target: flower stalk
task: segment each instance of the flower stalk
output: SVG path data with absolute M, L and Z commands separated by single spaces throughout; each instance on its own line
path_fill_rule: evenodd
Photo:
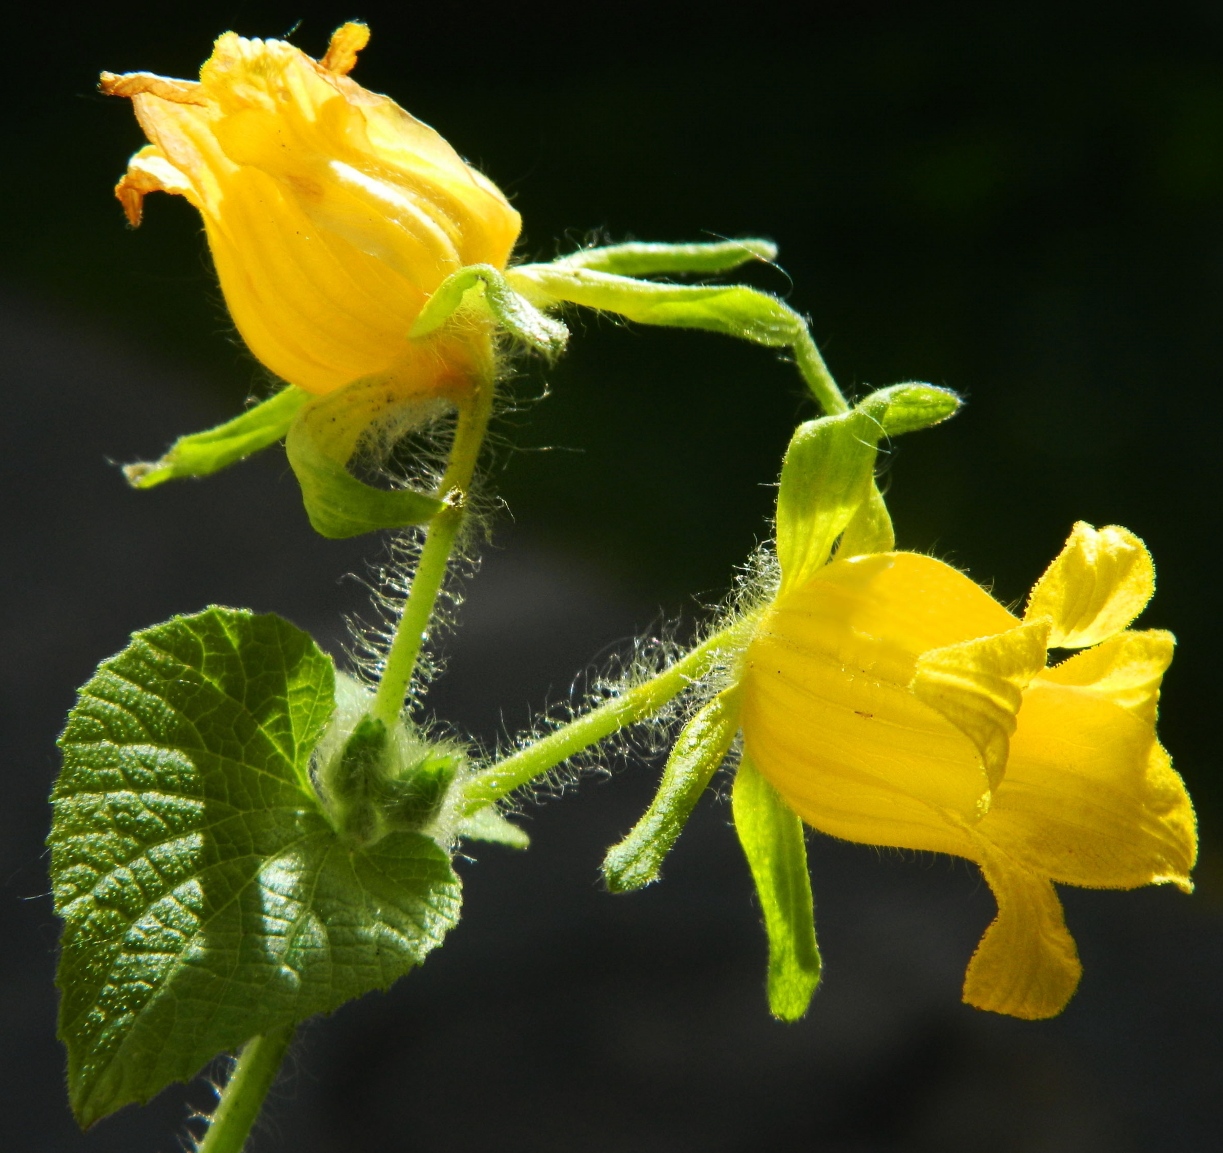
M 477 774 L 465 787 L 466 813 L 470 815 L 521 788 L 583 750 L 626 727 L 655 714 L 690 685 L 708 674 L 714 667 L 742 649 L 749 639 L 758 613 L 738 617 L 733 624 L 709 637 L 659 674 L 632 687 L 580 717 Z
M 495 369 L 491 355 L 482 367 L 468 400 L 460 409 L 448 465 L 437 492 L 446 504 L 425 529 L 425 538 L 418 564 L 388 651 L 371 714 L 389 727 L 395 723 L 402 711 L 453 551 L 466 514 L 470 489 L 492 411 L 495 388 Z

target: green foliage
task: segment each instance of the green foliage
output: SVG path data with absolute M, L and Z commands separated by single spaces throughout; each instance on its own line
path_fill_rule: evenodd
M 70 1094 L 74 1112 L 86 1125 L 129 1102 L 146 1100 L 170 1082 L 191 1077 L 212 1057 L 266 1031 L 324 1012 L 404 975 L 437 945 L 457 918 L 461 892 L 444 850 L 419 832 L 395 832 L 362 849 L 335 834 L 309 779 L 311 755 L 335 707 L 332 663 L 307 635 L 278 617 L 214 608 L 142 631 L 84 687 L 60 741 L 65 761 L 53 794 L 52 875 L 57 910 L 65 921 L 58 981 L 63 993 L 59 1031 L 68 1048 Z
M 205 476 L 224 468 L 274 443 L 285 435 L 295 415 L 309 399 L 309 394 L 291 385 L 237 417 L 212 429 L 178 438 L 167 453 L 156 462 L 138 462 L 125 466 L 123 472 L 134 488 L 150 488 L 172 479 Z
M 320 766 L 319 785 L 333 820 L 341 834 L 359 844 L 365 844 L 377 839 L 378 825 L 377 791 L 385 772 L 388 738 L 386 725 L 377 718 L 366 716 L 359 722 L 338 754 L 328 764 Z
M 394 383 L 376 377 L 359 380 L 336 391 L 312 400 L 295 417 L 286 436 L 286 451 L 301 488 L 304 504 L 312 527 L 324 537 L 341 539 L 389 528 L 398 528 L 429 522 L 444 506 L 439 498 L 410 489 L 386 490 L 368 485 L 349 472 L 348 466 L 373 428 L 390 419 L 398 417 L 400 428 L 433 415 L 434 409 L 423 406 L 417 409 L 397 394 Z
M 552 359 L 564 351 L 569 334 L 566 326 L 547 317 L 511 287 L 505 276 L 492 265 L 479 264 L 463 268 L 446 279 L 431 296 L 414 323 L 410 335 L 417 340 L 434 332 L 465 307 L 483 307 L 492 318 L 515 338 Z
M 626 837 L 607 852 L 602 868 L 609 891 L 620 892 L 637 889 L 658 880 L 662 861 L 671 849 L 687 821 L 694 806 L 728 751 L 738 729 L 738 693 L 732 690 L 720 694 L 697 713 L 681 732 L 669 756 L 657 794 L 641 819 Z
M 365 714 L 357 723 L 337 753 L 325 760 L 320 756 L 318 783 L 328 813 L 341 835 L 359 845 L 371 844 L 394 830 L 424 830 L 436 820 L 463 761 L 462 754 L 445 745 L 430 746 L 414 738 L 401 720 L 392 733 L 381 719 Z
M 770 783 L 756 771 L 745 752 L 732 790 L 732 811 L 736 830 L 757 888 L 769 944 L 768 996 L 771 1013 L 782 1020 L 797 1020 L 804 1015 L 820 978 L 821 962 L 815 934 L 812 896 L 802 822 L 783 802 Z
M 777 254 L 777 247 L 771 242 L 759 239 L 744 239 L 732 241 L 686 244 L 633 242 L 581 250 L 554 262 L 553 267 L 590 269 L 625 276 L 689 273 L 719 273 L 732 270 L 752 260 L 773 261 Z

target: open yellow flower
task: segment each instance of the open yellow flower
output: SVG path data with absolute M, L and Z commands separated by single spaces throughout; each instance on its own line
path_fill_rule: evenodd
M 347 77 L 370 34 L 364 25 L 349 22 L 336 31 L 325 57 L 317 62 L 286 42 L 221 35 L 195 83 L 143 73 L 102 76 L 102 91 L 130 98 L 150 144 L 135 154 L 116 191 L 133 226 L 140 222 L 143 197 L 153 190 L 182 195 L 200 211 L 227 305 L 250 350 L 274 373 L 307 391 L 322 394 L 374 373 L 416 383 L 409 391 L 444 392 L 454 388 L 445 353 L 408 343 L 409 327 L 442 281 L 463 266 L 484 263 L 504 269 L 520 229 L 520 217 L 492 183 L 461 160 L 447 142 L 388 98 L 366 90 Z
M 1188 891 L 1196 850 L 1195 821 L 1185 788 L 1154 732 L 1160 680 L 1172 657 L 1174 639 L 1168 632 L 1127 630 L 1154 591 L 1154 568 L 1143 542 L 1123 528 L 1080 525 L 1033 590 L 1021 621 L 962 573 L 928 556 L 887 551 L 830 562 L 781 592 L 761 621 L 745 656 L 741 725 L 750 761 L 803 820 L 823 832 L 857 842 L 955 854 L 978 863 L 997 900 L 998 912 L 968 967 L 963 999 L 977 1007 L 1027 1018 L 1051 1017 L 1065 1007 L 1082 971 L 1052 882 L 1121 889 L 1168 881 Z M 1048 648 L 1085 650 L 1046 668 Z

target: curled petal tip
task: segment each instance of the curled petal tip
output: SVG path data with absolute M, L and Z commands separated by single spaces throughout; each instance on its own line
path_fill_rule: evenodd
M 351 71 L 356 64 L 359 52 L 365 48 L 370 38 L 370 30 L 366 24 L 355 22 L 347 22 L 333 33 L 326 53 L 319 63 L 321 68 L 334 74 L 345 75 Z
M 99 87 L 103 94 L 127 98 L 149 94 L 173 103 L 203 106 L 207 104 L 202 85 L 198 82 L 168 78 L 147 72 L 116 74 L 103 71 L 99 78 Z

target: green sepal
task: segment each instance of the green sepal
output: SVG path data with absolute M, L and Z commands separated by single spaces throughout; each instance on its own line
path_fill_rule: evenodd
M 324 813 L 310 778 L 311 755 L 335 708 L 333 663 L 307 635 L 277 616 L 214 608 L 134 634 L 130 647 L 103 664 L 81 693 L 60 741 L 65 760 L 52 796 L 51 871 L 57 912 L 65 920 L 57 982 L 61 989 L 60 1036 L 67 1046 L 69 1095 L 76 1118 L 86 1126 L 125 1104 L 147 1100 L 171 1082 L 190 1079 L 211 1058 L 271 1029 L 298 1022 L 394 981 L 420 963 L 457 921 L 461 891 L 445 851 L 420 833 L 396 832 L 363 849 L 341 840 Z
M 565 302 L 616 313 L 642 324 L 714 331 L 770 347 L 791 347 L 808 336 L 805 324 L 800 316 L 776 297 L 743 285 L 681 285 L 644 281 L 587 268 L 570 268 L 546 264 L 517 266 L 506 273 L 511 285 L 541 308 Z
M 682 730 L 668 758 L 657 794 L 644 815 L 624 839 L 608 850 L 601 867 L 609 891 L 622 892 L 638 889 L 659 879 L 661 863 L 673 846 L 701 795 L 731 746 L 738 728 L 739 699 L 737 690 L 727 690 L 705 705 Z
M 294 416 L 311 397 L 307 392 L 294 386 L 289 386 L 235 418 L 209 430 L 178 438 L 162 458 L 154 462 L 136 462 L 122 467 L 128 481 L 134 488 L 147 489 L 172 479 L 206 476 L 237 462 L 285 437 Z
M 776 542 L 784 586 L 800 584 L 827 561 L 839 536 L 846 534 L 839 555 L 850 556 L 893 548 L 894 536 L 885 504 L 874 483 L 873 472 L 879 439 L 921 429 L 945 420 L 959 410 L 960 400 L 952 391 L 925 384 L 907 383 L 883 388 L 869 395 L 848 412 L 804 422 L 794 433 L 783 461 L 776 513 Z
M 730 271 L 754 260 L 770 262 L 776 258 L 778 248 L 771 242 L 760 238 L 729 241 L 683 244 L 632 242 L 581 250 L 552 262 L 551 266 L 566 269 L 582 268 L 631 277 L 664 274 L 698 273 L 712 274 Z
M 878 421 L 855 409 L 835 416 L 819 418 L 800 425 L 790 441 L 783 462 L 776 511 L 776 543 L 784 588 L 800 584 L 827 561 L 834 543 L 849 524 L 870 491 L 880 429 Z
M 448 277 L 431 296 L 414 323 L 409 334 L 412 339 L 420 339 L 432 334 L 465 306 L 483 306 L 496 322 L 517 339 L 550 358 L 554 358 L 564 351 L 570 333 L 563 323 L 548 318 L 515 290 L 499 270 L 488 264 L 478 264 L 462 268 Z
M 895 546 L 895 535 L 892 521 L 885 502 L 876 482 L 872 480 L 867 495 L 849 521 L 837 545 L 835 555 L 837 559 L 848 559 L 855 556 L 892 551 Z
M 821 961 L 815 933 L 813 903 L 802 822 L 784 803 L 771 784 L 758 773 L 745 753 L 740 764 L 732 791 L 732 813 L 736 830 L 756 885 L 769 944 L 767 992 L 770 1010 L 775 1017 L 789 1022 L 804 1016 L 820 979 Z
M 323 537 L 338 539 L 429 522 L 444 506 L 443 499 L 411 489 L 385 490 L 364 483 L 348 472 L 348 463 L 358 451 L 362 440 L 378 422 L 395 415 L 400 425 L 410 424 L 414 415 L 411 401 L 403 399 L 392 382 L 379 376 L 361 379 L 331 393 L 313 399 L 298 412 L 287 431 L 286 454 L 300 485 L 304 505 L 312 527 Z M 437 401 L 420 402 L 417 415 L 422 421 L 437 412 Z

